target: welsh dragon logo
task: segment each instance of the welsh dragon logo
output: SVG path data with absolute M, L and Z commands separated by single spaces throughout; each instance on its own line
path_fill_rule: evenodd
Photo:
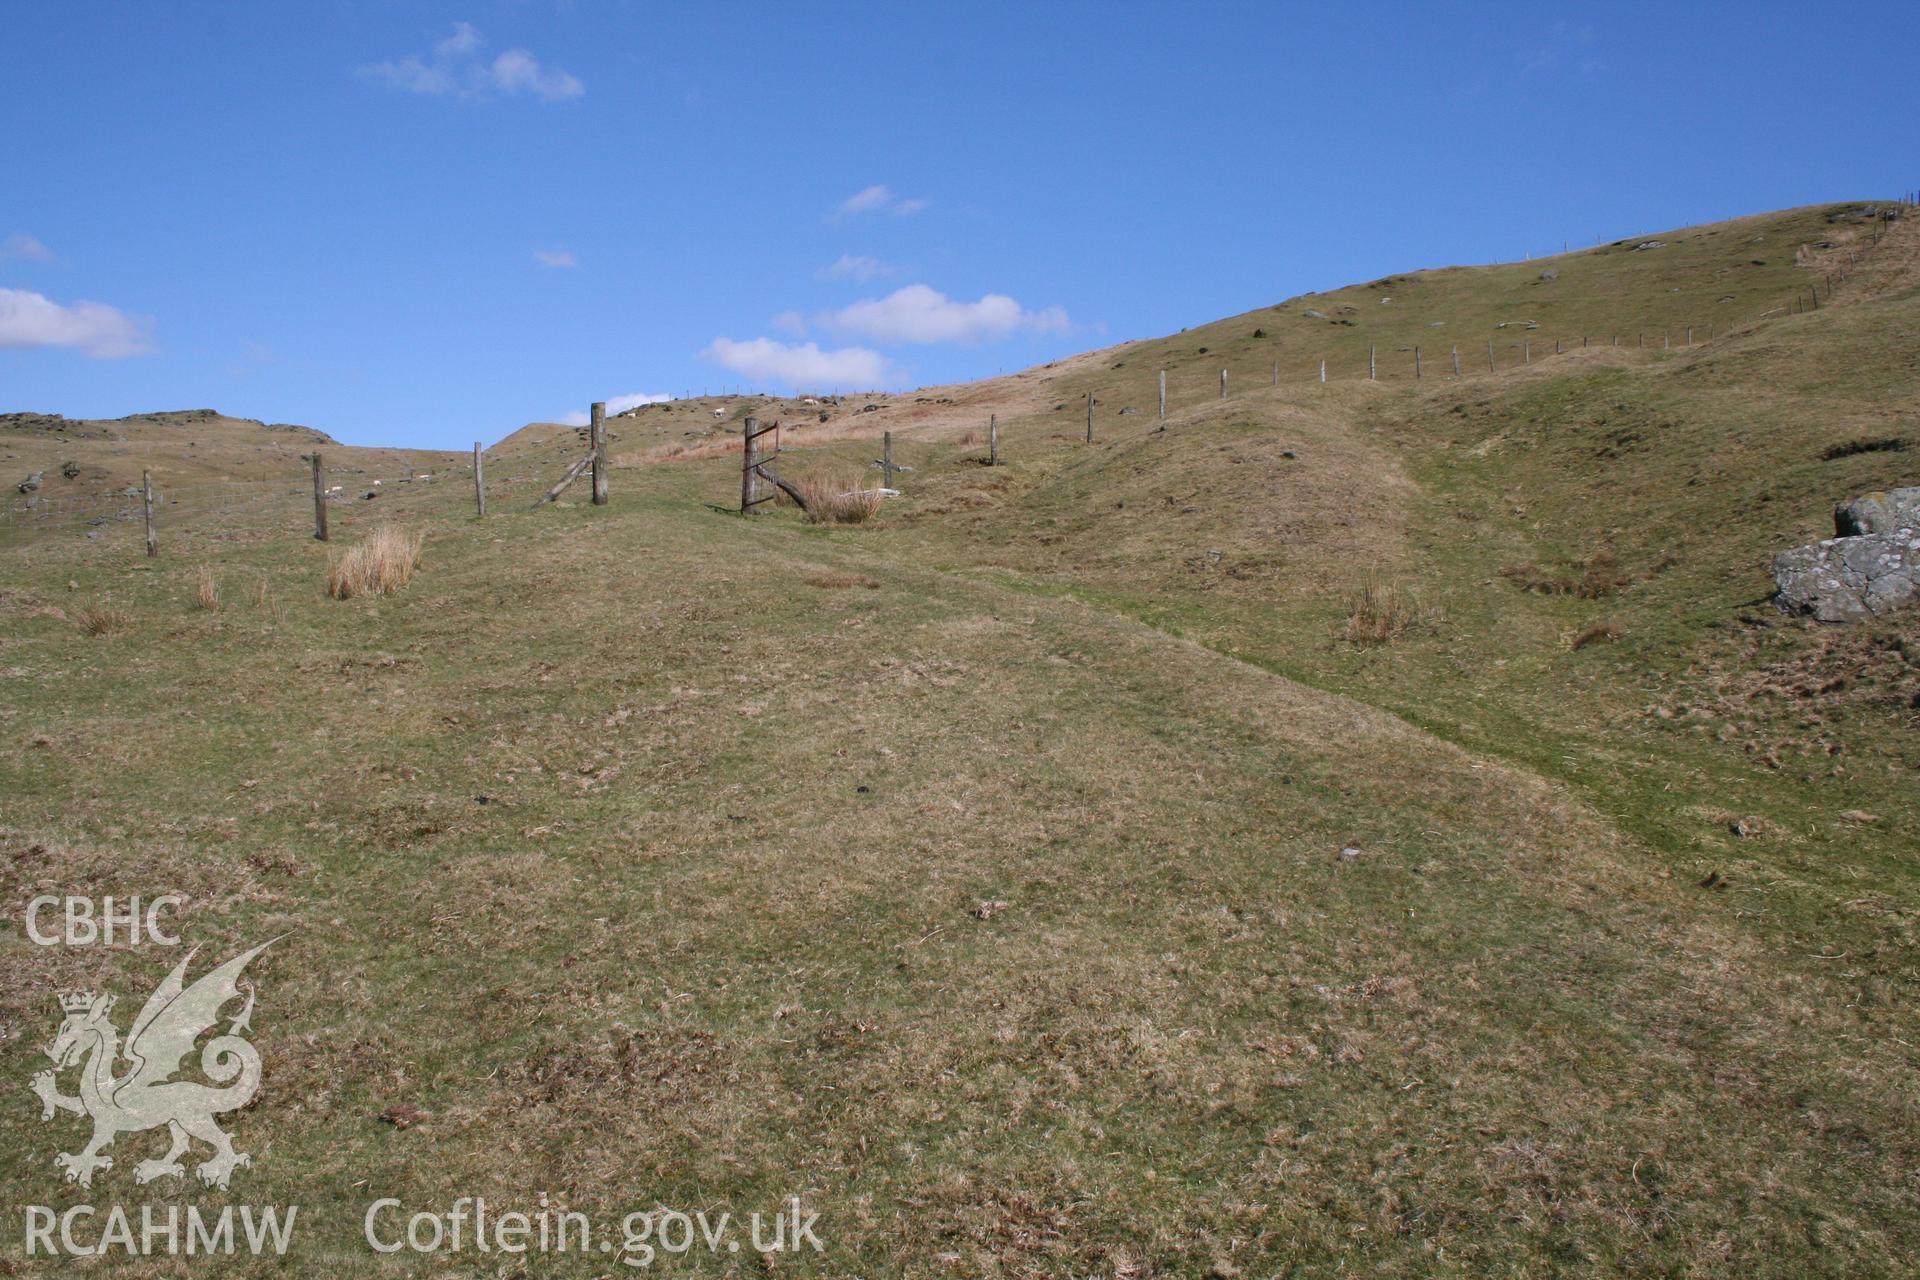
M 135 1168 L 136 1183 L 185 1175 L 180 1159 L 194 1138 L 213 1147 L 213 1156 L 196 1167 L 201 1182 L 225 1189 L 234 1170 L 252 1162 L 214 1122 L 214 1116 L 242 1108 L 255 1096 L 261 1079 L 260 1054 L 240 1033 L 249 1030 L 255 995 L 248 983 L 245 1008 L 200 1051 L 200 1068 L 215 1085 L 173 1078 L 201 1035 L 216 1026 L 222 1009 L 241 994 L 239 975 L 271 941 L 235 957 L 186 986 L 184 975 L 198 948 L 192 949 L 152 993 L 131 1026 L 125 1049 L 126 1069 L 115 1074 L 121 1054 L 119 1034 L 109 1017 L 117 999 L 111 994 L 80 992 L 59 997 L 65 1016 L 54 1042 L 45 1051 L 56 1066 L 35 1075 L 30 1085 L 41 1101 L 43 1122 L 61 1111 L 90 1116 L 94 1127 L 91 1139 L 78 1153 L 58 1153 L 53 1161 L 69 1181 L 90 1187 L 95 1171 L 111 1168 L 114 1160 L 101 1154 L 119 1135 L 167 1126 L 172 1145 L 162 1158 L 142 1160 Z M 57 1075 L 78 1063 L 81 1067 L 77 1097 L 58 1092 Z

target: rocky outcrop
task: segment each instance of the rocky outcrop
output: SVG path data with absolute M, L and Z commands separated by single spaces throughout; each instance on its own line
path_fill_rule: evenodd
M 1779 553 L 1773 561 L 1778 605 L 1786 611 L 1807 614 L 1823 622 L 1858 622 L 1920 602 L 1920 486 L 1867 494 L 1835 509 L 1836 538 Z
M 1893 533 L 1901 528 L 1912 529 L 1920 526 L 1920 487 L 1908 487 L 1886 491 L 1870 493 L 1837 507 L 1835 513 L 1835 530 L 1837 538 Z

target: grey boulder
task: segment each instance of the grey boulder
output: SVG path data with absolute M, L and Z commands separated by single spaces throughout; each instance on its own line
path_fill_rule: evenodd
M 1835 513 L 1836 537 L 1846 537 L 1887 533 L 1903 528 L 1920 528 L 1920 487 L 1907 487 L 1869 493 L 1837 507 Z
M 1842 536 L 1778 553 L 1773 568 L 1779 607 L 1789 612 L 1806 614 L 1824 622 L 1859 622 L 1920 602 L 1920 487 L 1871 493 L 1836 508 L 1836 526 Z

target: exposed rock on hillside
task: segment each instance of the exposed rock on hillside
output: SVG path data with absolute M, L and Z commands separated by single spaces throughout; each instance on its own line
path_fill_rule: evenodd
M 1790 612 L 1804 613 L 1826 622 L 1856 622 L 1910 605 L 1920 598 L 1920 486 L 1867 494 L 1835 509 L 1836 538 L 1779 553 L 1774 561 L 1779 607 Z

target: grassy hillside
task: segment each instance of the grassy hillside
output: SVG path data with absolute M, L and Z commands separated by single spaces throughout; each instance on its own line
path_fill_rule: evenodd
M 801 1196 L 829 1247 L 770 1269 L 816 1275 L 1902 1274 L 1917 1247 L 1914 947 L 1920 680 L 1911 618 L 1844 633 L 1784 619 L 1764 604 L 1770 552 L 1824 534 L 1834 500 L 1913 480 L 1919 293 L 1903 274 L 1915 231 L 1900 225 L 1819 310 L 1751 322 L 1860 237 L 1842 206 L 1745 219 L 1546 262 L 1426 273 L 1324 295 L 993 382 L 839 403 L 690 402 L 615 419 L 613 504 L 525 508 L 580 444 L 570 428 L 529 428 L 491 454 L 520 487 L 477 522 L 448 460 L 401 508 L 428 539 L 418 576 L 394 596 L 336 602 L 319 591 L 329 549 L 269 523 L 180 524 L 153 563 L 126 536 L 34 540 L 0 595 L 0 838 L 11 901 L 46 891 L 188 893 L 182 932 L 212 960 L 284 933 L 257 965 L 266 1090 L 230 1127 L 257 1160 L 228 1194 L 129 1179 L 156 1139 L 125 1137 L 95 1199 L 301 1204 L 301 1258 L 344 1274 L 416 1274 L 418 1259 L 375 1260 L 359 1241 L 365 1204 L 384 1194 L 425 1209 L 467 1194 L 526 1209 L 540 1193 L 604 1220 L 658 1204 L 749 1211 Z M 871 476 L 877 431 L 894 430 L 904 496 L 859 528 L 719 514 L 739 483 L 727 446 L 746 412 L 794 423 L 783 468 Z M 34 947 L 12 932 L 0 992 L 0 1069 L 24 1083 L 58 1017 L 53 992 L 88 986 L 142 998 L 174 956 Z M 43 1126 L 25 1089 L 0 1116 L 0 1183 L 13 1203 L 77 1204 L 50 1162 L 82 1137 L 77 1119 Z M 1539 319 L 1531 365 L 1365 383 L 1366 346 L 1479 344 L 1513 317 Z M 1706 321 L 1730 291 L 1744 323 L 1691 351 L 1592 346 L 1552 357 L 1551 340 Z M 532 1274 L 606 1274 L 605 1257 L 546 1257 Z M 1154 429 L 1154 376 L 1165 366 L 1176 395 L 1166 431 Z M 999 414 L 1006 466 L 982 467 L 986 414 Z M 682 1271 L 743 1274 L 743 1259 L 692 1254 Z M 494 1275 L 498 1259 L 465 1255 L 438 1269 Z M 1086 391 L 1099 397 L 1095 445 L 1083 442 Z M 396 1105 L 428 1113 L 405 1129 L 378 1119 Z

